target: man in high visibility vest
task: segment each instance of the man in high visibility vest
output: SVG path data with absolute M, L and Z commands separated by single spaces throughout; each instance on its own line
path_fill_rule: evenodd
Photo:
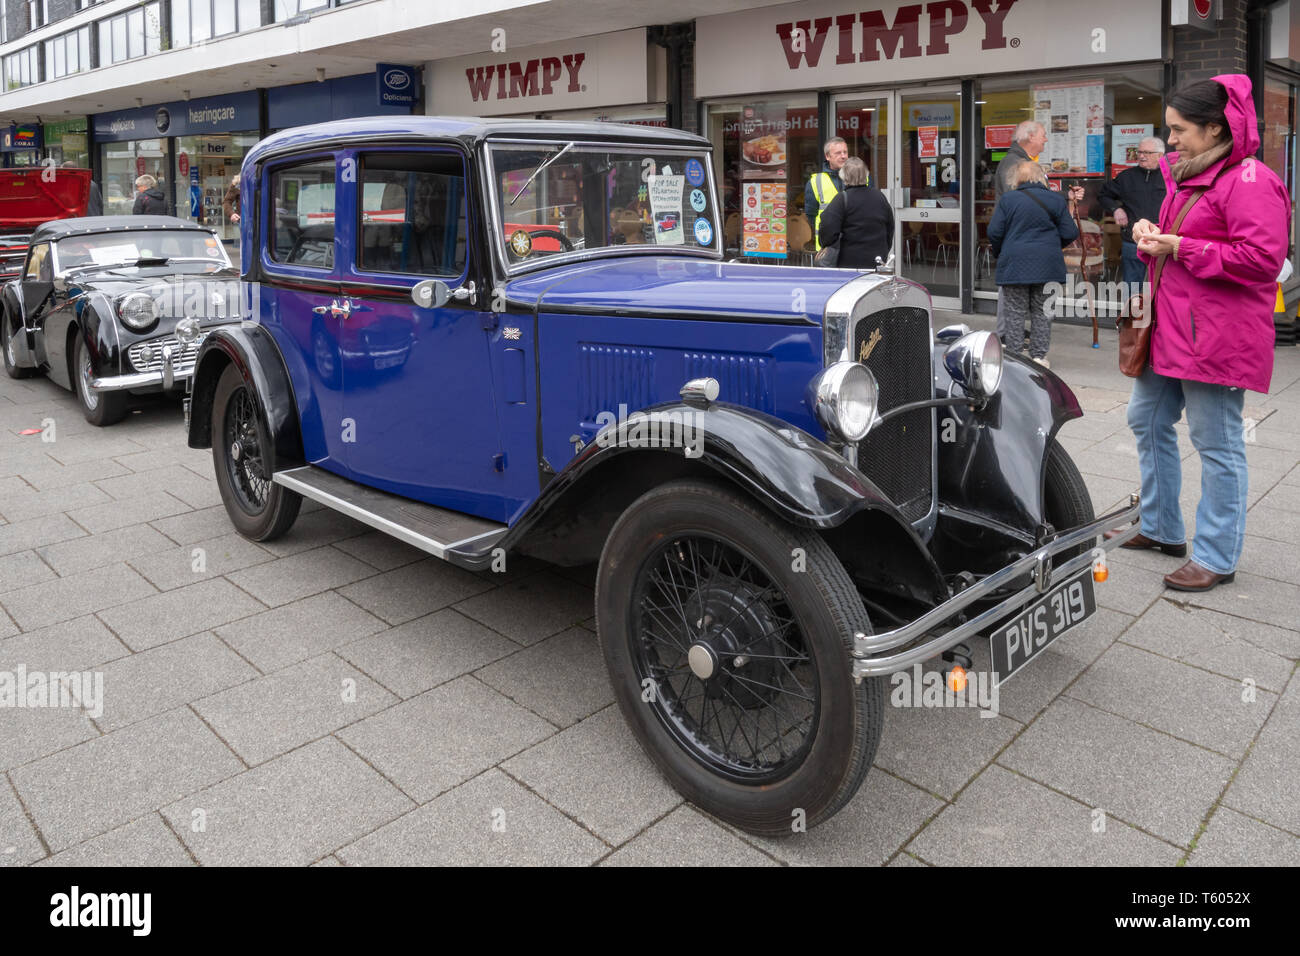
M 822 171 L 812 175 L 805 187 L 805 213 L 812 227 L 814 248 L 819 251 L 821 247 L 818 237 L 821 213 L 844 187 L 840 175 L 840 171 L 848 157 L 847 143 L 843 138 L 835 137 L 826 141 L 824 148 L 825 160 Z

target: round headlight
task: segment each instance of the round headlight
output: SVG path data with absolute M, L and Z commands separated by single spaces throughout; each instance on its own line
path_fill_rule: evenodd
M 122 322 L 129 328 L 135 331 L 144 331 L 157 322 L 159 316 L 156 304 L 151 296 L 141 293 L 132 293 L 122 298 L 118 304 L 118 315 Z
M 830 436 L 840 441 L 857 442 L 866 436 L 876 417 L 878 391 L 875 377 L 866 366 L 856 362 L 842 361 L 827 367 L 813 380 L 810 398 L 818 421 Z
M 944 354 L 944 365 L 955 382 L 973 396 L 988 397 L 995 393 L 1000 385 L 1003 365 L 1003 355 L 1001 343 L 993 332 L 979 331 L 963 335 L 950 345 Z

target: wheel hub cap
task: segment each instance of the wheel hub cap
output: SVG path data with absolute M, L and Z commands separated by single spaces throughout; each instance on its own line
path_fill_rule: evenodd
M 242 451 L 241 443 L 238 440 L 232 443 L 230 452 L 232 460 L 237 462 L 241 459 Z
M 715 674 L 718 664 L 718 657 L 715 651 L 706 643 L 700 642 L 693 645 L 688 652 L 688 663 L 693 673 L 701 680 L 708 680 Z

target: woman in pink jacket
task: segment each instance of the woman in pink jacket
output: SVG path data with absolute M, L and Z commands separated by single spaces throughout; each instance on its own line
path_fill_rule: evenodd
M 1161 160 L 1167 191 L 1157 225 L 1142 219 L 1132 227 L 1140 257 L 1150 265 L 1166 255 L 1158 283 L 1150 367 L 1135 381 L 1127 418 L 1137 440 L 1141 477 L 1141 533 L 1124 547 L 1154 549 L 1182 558 L 1187 552 L 1179 498 L 1181 482 L 1180 458 L 1174 426 L 1185 406 L 1193 445 L 1201 457 L 1202 479 L 1192 559 L 1164 579 L 1169 588 L 1200 592 L 1232 580 L 1244 542 L 1248 476 L 1242 417 L 1245 389 L 1268 392 L 1273 363 L 1275 282 L 1288 248 L 1290 200 L 1280 179 L 1254 156 L 1260 145 L 1250 80 L 1242 75 L 1224 75 L 1185 86 L 1168 97 L 1166 113 L 1170 148 L 1177 150 L 1176 164 Z M 1173 235 L 1173 221 L 1199 189 L 1206 189 Z

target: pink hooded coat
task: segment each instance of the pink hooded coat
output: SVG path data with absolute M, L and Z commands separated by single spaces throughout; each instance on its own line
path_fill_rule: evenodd
M 1229 99 L 1225 111 L 1234 145 L 1229 156 L 1181 183 L 1174 183 L 1167 157 L 1160 162 L 1168 190 L 1158 219 L 1161 232 L 1167 234 L 1195 188 L 1210 186 L 1177 230 L 1182 239 L 1178 256 L 1169 255 L 1160 276 L 1151 351 L 1153 369 L 1161 375 L 1267 392 L 1273 368 L 1275 285 L 1289 246 L 1291 202 L 1279 177 L 1253 156 L 1260 146 L 1251 82 L 1245 75 L 1221 75 L 1213 78 L 1227 89 Z M 1138 253 L 1150 265 L 1154 257 Z

